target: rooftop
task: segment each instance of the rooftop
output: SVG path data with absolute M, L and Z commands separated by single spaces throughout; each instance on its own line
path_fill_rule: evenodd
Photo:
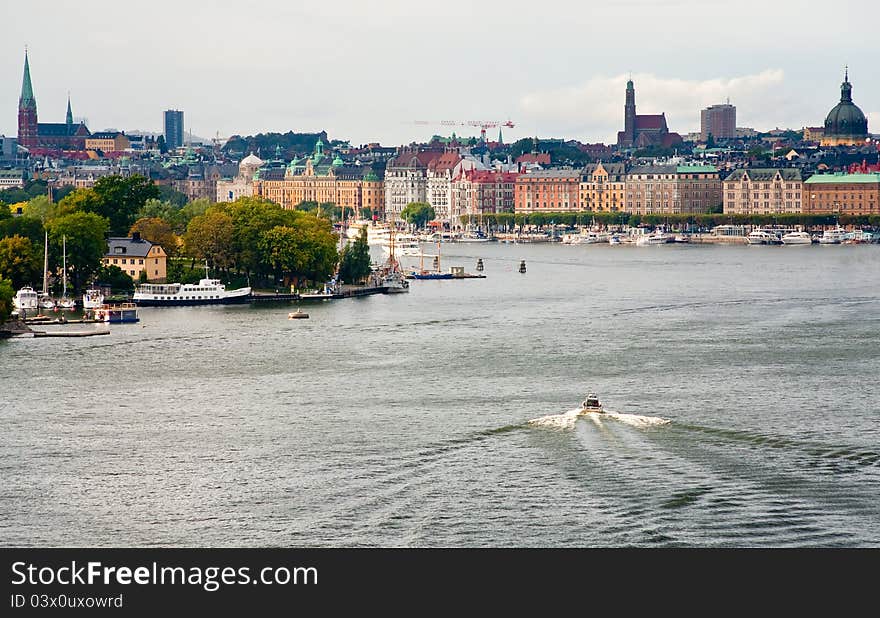
M 831 174 L 817 174 L 810 177 L 805 184 L 880 184 L 880 173 L 859 173 L 853 174 L 837 173 Z

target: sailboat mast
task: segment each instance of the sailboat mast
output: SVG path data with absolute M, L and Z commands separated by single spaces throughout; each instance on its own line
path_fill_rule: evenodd
M 63 238 L 63 289 L 62 298 L 66 299 L 67 295 L 67 288 L 66 286 L 67 282 L 66 259 L 66 234 Z
M 47 291 L 48 262 L 48 233 L 45 229 L 44 256 L 43 283 L 43 294 L 46 295 Z

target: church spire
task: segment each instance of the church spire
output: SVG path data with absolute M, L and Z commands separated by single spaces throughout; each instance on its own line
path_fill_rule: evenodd
M 27 109 L 29 108 L 36 109 L 36 104 L 33 91 L 30 74 L 27 50 L 25 48 L 25 58 L 24 69 L 21 93 L 19 104 L 19 109 Z
M 68 93 L 67 111 L 66 116 L 66 123 L 69 129 L 73 124 L 73 117 L 71 107 L 70 97 L 70 93 Z

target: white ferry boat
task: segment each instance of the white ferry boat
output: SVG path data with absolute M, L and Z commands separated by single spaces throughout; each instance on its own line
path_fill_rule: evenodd
M 846 231 L 839 226 L 831 230 L 825 230 L 819 239 L 819 243 L 824 245 L 831 244 L 842 244 L 846 236 Z
M 223 304 L 245 303 L 251 301 L 251 287 L 246 287 L 228 291 L 219 279 L 206 278 L 200 280 L 198 284 L 144 284 L 138 285 L 132 299 L 134 303 L 140 306 L 169 306 Z

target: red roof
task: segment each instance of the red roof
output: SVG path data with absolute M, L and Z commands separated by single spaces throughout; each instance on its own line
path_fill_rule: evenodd
M 460 162 L 462 158 L 458 153 L 452 152 L 447 152 L 430 161 L 428 165 L 429 169 L 440 172 L 443 171 L 451 170 Z
M 636 115 L 635 122 L 635 130 L 657 129 L 657 130 L 666 128 L 666 120 L 664 114 L 653 114 L 649 115 Z
M 516 158 L 516 163 L 530 163 L 545 164 L 549 165 L 551 163 L 550 154 L 548 153 L 542 153 L 536 154 L 530 153 L 526 153 Z

